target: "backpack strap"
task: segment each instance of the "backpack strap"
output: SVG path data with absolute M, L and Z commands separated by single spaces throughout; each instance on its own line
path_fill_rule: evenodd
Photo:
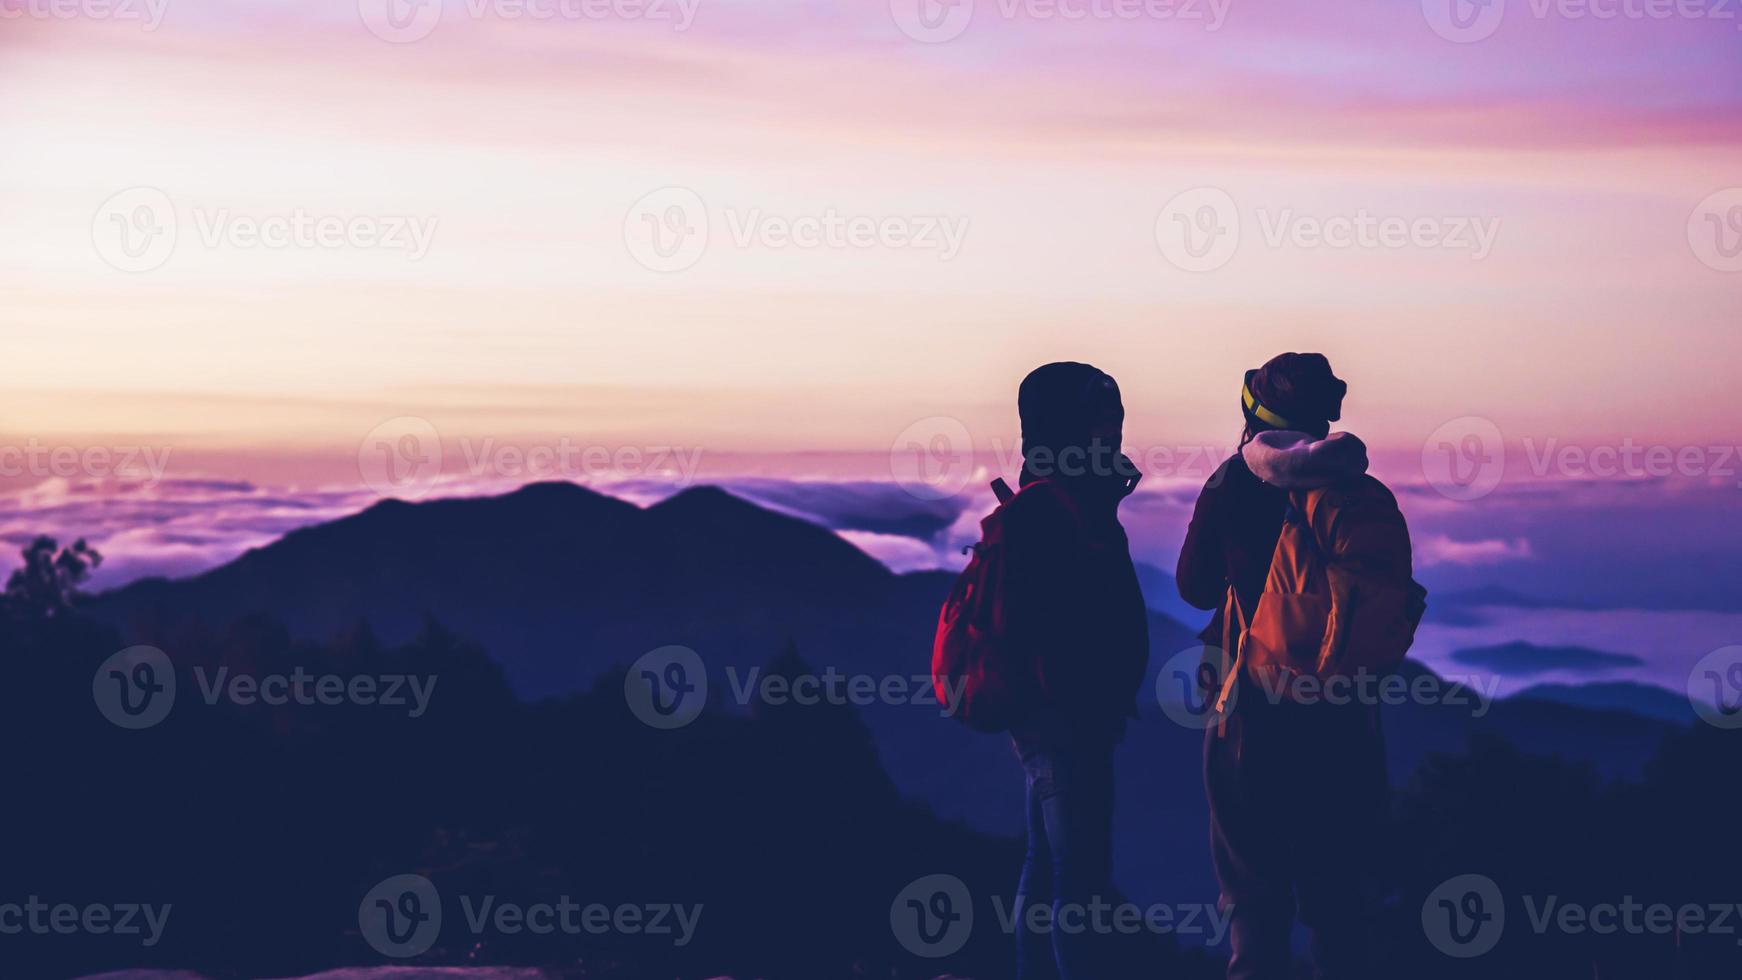
M 1284 521 L 1297 524 L 1305 528 L 1307 532 L 1307 541 L 1320 555 L 1321 559 L 1327 558 L 1328 550 L 1320 539 L 1315 521 L 1324 494 L 1319 490 L 1290 491 Z
M 1057 481 L 1050 479 L 1039 479 L 1020 488 L 1010 499 L 1022 493 L 1043 488 L 1061 503 L 1079 530 L 1087 526 L 1076 500 Z M 1005 482 L 1000 478 L 994 482 L 994 492 L 998 493 L 997 484 Z M 1009 490 L 1007 484 L 1004 489 Z
M 1224 713 L 1238 683 L 1240 675 L 1244 668 L 1244 645 L 1250 626 L 1250 620 L 1244 609 L 1235 586 L 1229 583 L 1223 611 L 1223 649 L 1227 664 L 1226 673 L 1215 699 L 1214 708 L 1219 713 Z

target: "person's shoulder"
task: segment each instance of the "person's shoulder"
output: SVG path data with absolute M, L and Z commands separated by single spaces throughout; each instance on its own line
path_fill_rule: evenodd
M 1368 513 L 1401 512 L 1394 494 L 1388 486 L 1370 474 L 1363 473 L 1321 489 L 1317 492 L 1320 498 L 1319 507 L 1338 512 L 1356 510 Z
M 1262 483 L 1251 471 L 1241 452 L 1234 452 L 1219 465 L 1209 477 L 1204 486 L 1205 492 L 1214 492 L 1239 489 Z
M 1022 488 L 1001 510 L 1001 516 L 1006 528 L 1019 531 L 1067 526 L 1077 522 L 1076 510 L 1063 489 L 1046 481 L 1037 481 Z

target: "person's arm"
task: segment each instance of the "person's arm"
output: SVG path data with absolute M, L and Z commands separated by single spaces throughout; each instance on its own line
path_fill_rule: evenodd
M 1075 517 L 1055 495 L 1042 489 L 1026 492 L 1008 508 L 1004 524 L 1006 559 L 1004 591 L 1005 627 L 1014 644 L 1038 667 L 1072 641 L 1073 615 L 1077 609 L 1075 555 L 1071 546 L 1075 536 Z
M 1176 567 L 1176 582 L 1181 598 L 1196 609 L 1210 610 L 1218 608 L 1225 599 L 1228 584 L 1224 554 L 1224 537 L 1221 507 L 1225 486 L 1226 462 L 1208 481 L 1197 499 Z

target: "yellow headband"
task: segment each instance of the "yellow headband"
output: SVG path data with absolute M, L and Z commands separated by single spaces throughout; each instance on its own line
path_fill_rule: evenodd
M 1248 411 L 1267 424 L 1280 429 L 1291 430 L 1295 427 L 1290 421 L 1266 408 L 1259 402 L 1251 392 L 1249 387 L 1243 383 L 1242 388 L 1243 403 Z

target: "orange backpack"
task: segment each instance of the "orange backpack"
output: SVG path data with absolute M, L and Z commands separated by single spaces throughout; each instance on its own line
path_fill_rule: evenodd
M 1361 479 L 1344 485 L 1293 492 L 1257 608 L 1248 613 L 1232 585 L 1226 598 L 1224 649 L 1230 650 L 1249 678 L 1284 700 L 1314 700 L 1327 678 L 1390 673 L 1404 660 L 1426 608 L 1426 589 L 1413 579 L 1408 528 L 1392 494 L 1377 480 Z M 1219 703 L 1226 704 L 1240 671 L 1229 670 Z M 1310 689 L 1296 683 L 1302 678 L 1317 679 Z

